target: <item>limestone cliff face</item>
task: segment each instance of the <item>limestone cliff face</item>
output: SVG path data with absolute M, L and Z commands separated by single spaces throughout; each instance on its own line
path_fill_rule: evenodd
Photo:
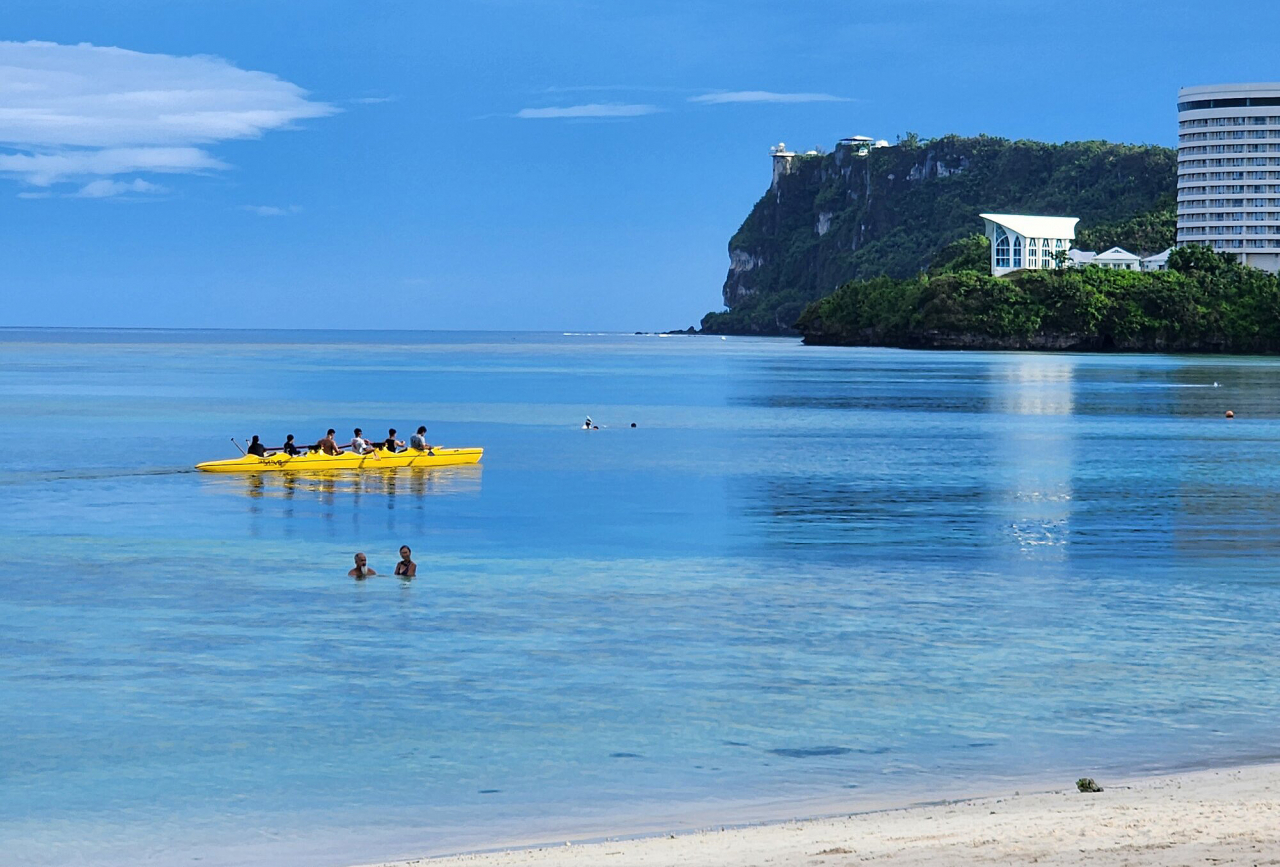
M 893 146 L 871 149 L 842 145 L 829 154 L 775 156 L 772 183 L 729 243 L 729 269 L 722 291 L 726 312 L 707 314 L 702 330 L 715 333 L 787 334 L 806 305 L 848 281 L 882 275 L 902 278 L 921 271 L 945 244 L 982 229 L 981 211 L 1080 216 L 1082 227 L 1124 219 L 1147 210 L 1175 187 L 1176 155 L 1170 148 L 1090 142 L 1058 144 L 949 136 L 924 143 L 911 137 Z

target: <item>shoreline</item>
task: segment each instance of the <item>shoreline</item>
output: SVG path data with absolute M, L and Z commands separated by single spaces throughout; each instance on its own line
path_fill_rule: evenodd
M 780 867 L 853 864 L 871 860 L 879 864 L 950 867 L 973 864 L 1077 864 L 1086 858 L 1093 867 L 1171 867 L 1195 862 L 1217 864 L 1280 864 L 1280 761 L 1099 780 L 1104 791 L 1087 795 L 1069 787 L 926 801 L 859 812 L 840 811 L 810 818 L 714 823 L 704 828 L 674 831 L 620 829 L 616 834 L 572 837 L 562 842 L 516 842 L 456 854 L 364 863 L 358 867 L 514 867 L 520 865 L 642 867 L 693 864 L 703 867 L 751 867 L 766 863 Z

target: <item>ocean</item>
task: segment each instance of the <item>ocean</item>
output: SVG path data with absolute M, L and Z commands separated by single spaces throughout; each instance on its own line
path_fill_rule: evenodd
M 0 596 L 0 861 L 25 865 L 340 865 L 501 845 L 792 816 L 1026 786 L 1255 761 L 1280 755 L 1280 359 L 940 352 L 802 347 L 795 340 L 592 334 L 1 329 L 0 334 L 0 540 L 7 566 Z M 404 438 L 421 423 L 434 444 L 485 447 L 480 466 L 323 476 L 217 476 L 191 471 L 195 462 L 238 455 L 231 439 L 316 441 L 328 427 Z M 403 543 L 413 547 L 419 578 L 348 579 L 354 551 L 387 576 Z

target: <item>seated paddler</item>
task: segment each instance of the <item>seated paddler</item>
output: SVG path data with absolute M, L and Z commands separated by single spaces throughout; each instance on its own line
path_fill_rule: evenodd
M 366 455 L 375 453 L 376 449 L 370 442 L 362 437 L 362 428 L 355 428 L 353 432 L 353 437 L 349 445 L 350 449 L 355 453 L 359 455 Z
M 389 452 L 394 453 L 398 452 L 404 447 L 405 443 L 396 438 L 397 430 L 390 427 L 386 440 L 379 444 L 379 447 Z
M 425 436 L 427 429 L 425 426 L 419 426 L 415 434 L 411 435 L 409 443 L 409 448 L 419 451 L 424 451 L 433 454 L 433 447 L 426 441 Z
M 312 447 L 312 450 L 317 450 L 327 455 L 331 455 L 335 456 L 343 453 L 338 447 L 334 439 L 335 429 L 328 429 L 326 435 Z

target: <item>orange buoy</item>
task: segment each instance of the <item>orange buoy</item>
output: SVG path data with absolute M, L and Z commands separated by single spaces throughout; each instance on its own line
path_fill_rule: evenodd
M 1226 411 L 1225 416 L 1228 419 L 1233 419 L 1234 417 L 1234 412 L 1230 410 Z

